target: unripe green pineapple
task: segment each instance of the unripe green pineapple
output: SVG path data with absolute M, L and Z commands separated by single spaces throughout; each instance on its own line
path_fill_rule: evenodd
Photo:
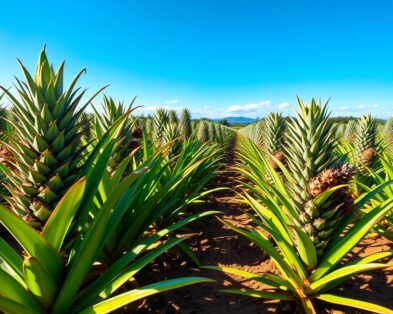
M 108 163 L 108 170 L 111 175 L 115 171 L 116 171 L 121 162 L 135 149 L 140 146 L 140 140 L 142 137 L 142 131 L 138 128 L 133 127 L 135 123 L 130 116 L 123 125 L 119 136 L 114 146 L 111 158 Z M 98 140 L 110 129 L 117 120 L 132 109 L 135 98 L 133 100 L 128 106 L 121 102 L 116 103 L 111 97 L 104 96 L 102 105 L 103 109 L 103 114 L 99 114 L 96 110 L 96 136 Z
M 377 129 L 375 119 L 370 115 L 372 114 L 368 114 L 363 116 L 358 120 L 357 125 L 356 134 L 354 138 L 354 157 L 356 162 L 359 169 L 364 172 L 363 166 L 372 167 L 376 159 L 377 155 Z
M 62 63 L 56 73 L 50 64 L 43 48 L 40 54 L 34 77 L 28 71 L 20 61 L 20 63 L 26 82 L 18 80 L 16 86 L 17 96 L 2 87 L 13 105 L 15 129 L 9 140 L 9 149 L 13 156 L 15 171 L 11 167 L 8 175 L 9 183 L 7 187 L 12 196 L 7 199 L 13 210 L 33 226 L 38 227 L 46 222 L 55 206 L 70 186 L 79 177 L 83 152 L 81 140 L 83 129 L 80 120 L 83 111 L 96 94 L 77 110 L 85 90 L 74 89 L 78 79 L 86 70 L 80 71 L 68 88 L 64 90 L 63 81 L 64 63 Z
M 339 185 L 346 184 L 351 180 L 353 173 L 351 168 L 347 165 L 335 164 L 335 142 L 334 129 L 330 121 L 327 111 L 327 104 L 323 105 L 313 99 L 310 105 L 305 105 L 299 98 L 299 111 L 296 117 L 288 123 L 288 144 L 285 148 L 288 168 L 293 178 L 290 187 L 296 210 L 299 214 L 298 224 L 304 232 L 308 234 L 316 246 L 318 255 L 322 256 L 339 221 L 351 210 L 353 201 L 347 189 L 341 189 L 335 192 L 326 200 L 317 202 L 316 198 L 322 193 Z
M 181 134 L 184 139 L 188 139 L 192 134 L 192 129 L 191 112 L 187 109 L 183 109 L 181 113 L 179 127 L 180 125 L 180 130 Z

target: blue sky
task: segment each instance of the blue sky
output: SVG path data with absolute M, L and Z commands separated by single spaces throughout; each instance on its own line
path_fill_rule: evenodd
M 252 0 L 227 1 L 215 0 L 71 1 L 4 1 L 0 21 L 0 84 L 10 87 L 14 75 L 21 76 L 16 60 L 18 56 L 29 68 L 33 70 L 40 49 L 46 43 L 48 56 L 56 66 L 65 58 L 68 80 L 82 67 L 87 67 L 87 73 L 80 82 L 81 86 L 90 88 L 91 92 L 106 84 L 112 84 L 105 92 L 118 99 L 129 100 L 138 94 L 138 104 L 146 106 L 139 112 L 148 113 L 158 106 L 175 108 L 190 107 L 195 116 L 217 117 L 241 115 L 251 117 L 262 116 L 273 109 L 290 112 L 297 95 L 308 101 L 312 96 L 326 98 L 331 97 L 331 108 L 334 115 L 360 115 L 369 111 L 382 119 L 390 115 L 393 109 L 393 0 L 368 1 L 304 1 Z

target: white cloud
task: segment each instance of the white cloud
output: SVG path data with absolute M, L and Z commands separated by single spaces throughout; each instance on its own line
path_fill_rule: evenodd
M 286 109 L 290 107 L 290 104 L 288 102 L 284 102 L 284 103 L 279 104 L 278 108 L 281 109 Z
M 371 105 L 359 104 L 361 105 L 357 105 L 356 108 L 356 109 L 361 110 L 361 111 L 374 109 L 379 108 L 379 104 L 375 104 Z
M 226 110 L 226 112 L 231 113 L 242 112 L 246 112 L 257 111 L 265 107 L 269 106 L 271 102 L 267 100 L 268 101 L 262 101 L 258 103 L 254 103 L 241 105 L 235 105 L 229 106 Z
M 166 100 L 165 103 L 168 104 L 175 104 L 179 103 L 179 100 L 175 99 L 171 100 Z
M 339 108 L 339 110 L 344 111 L 348 110 L 350 108 L 347 106 L 343 106 Z

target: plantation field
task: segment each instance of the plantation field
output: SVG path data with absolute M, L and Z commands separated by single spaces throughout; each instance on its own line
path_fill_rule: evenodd
M 0 310 L 5 313 L 268 313 L 393 313 L 393 142 L 393 119 L 378 121 L 370 114 L 354 119 L 331 119 L 329 105 L 313 99 L 307 103 L 300 99 L 294 115 L 289 117 L 275 111 L 253 124 L 228 127 L 205 119 L 194 119 L 188 109 L 178 111 L 161 108 L 148 117 L 138 115 L 138 100 L 118 101 L 105 94 L 105 87 L 90 95 L 78 85 L 83 69 L 69 82 L 64 82 L 64 62 L 55 71 L 43 48 L 34 72 L 20 64 L 22 73 L 11 89 L 1 86 L 1 114 L 0 178 L 1 184 L 0 217 Z

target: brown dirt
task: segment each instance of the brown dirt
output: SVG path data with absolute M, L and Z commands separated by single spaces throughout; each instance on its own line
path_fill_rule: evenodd
M 287 302 L 268 301 L 244 296 L 226 294 L 218 291 L 223 288 L 242 287 L 256 289 L 262 289 L 264 285 L 251 281 L 245 280 L 237 276 L 215 271 L 197 268 L 189 258 L 177 250 L 170 252 L 158 259 L 145 270 L 142 277 L 138 278 L 140 284 L 146 284 L 168 279 L 189 276 L 202 276 L 215 279 L 218 284 L 201 284 L 187 287 L 150 297 L 133 309 L 140 313 L 181 313 L 185 314 L 198 313 L 220 314 L 243 313 L 251 314 L 262 313 L 295 313 L 295 305 Z M 266 272 L 278 272 L 266 254 L 254 246 L 247 240 L 226 227 L 214 217 L 207 217 L 195 222 L 190 226 L 193 232 L 199 233 L 187 242 L 193 250 L 199 257 L 203 265 L 223 265 L 260 274 Z M 339 295 L 352 297 L 376 303 L 393 309 L 393 270 L 389 272 L 374 271 L 364 275 L 356 276 L 354 280 L 348 281 L 331 293 Z M 230 153 L 225 171 L 216 180 L 215 185 L 230 188 L 208 198 L 206 208 L 220 210 L 225 213 L 219 217 L 238 226 L 250 226 L 250 220 L 244 212 L 249 208 L 236 202 L 236 182 L 240 179 L 238 174 L 231 169 L 234 163 L 234 156 Z M 363 241 L 353 252 L 351 258 L 362 256 L 388 249 L 392 249 L 393 243 L 383 238 L 380 237 Z M 320 302 L 315 302 L 318 313 L 330 313 L 334 314 L 347 313 L 369 313 L 345 307 L 333 306 Z

